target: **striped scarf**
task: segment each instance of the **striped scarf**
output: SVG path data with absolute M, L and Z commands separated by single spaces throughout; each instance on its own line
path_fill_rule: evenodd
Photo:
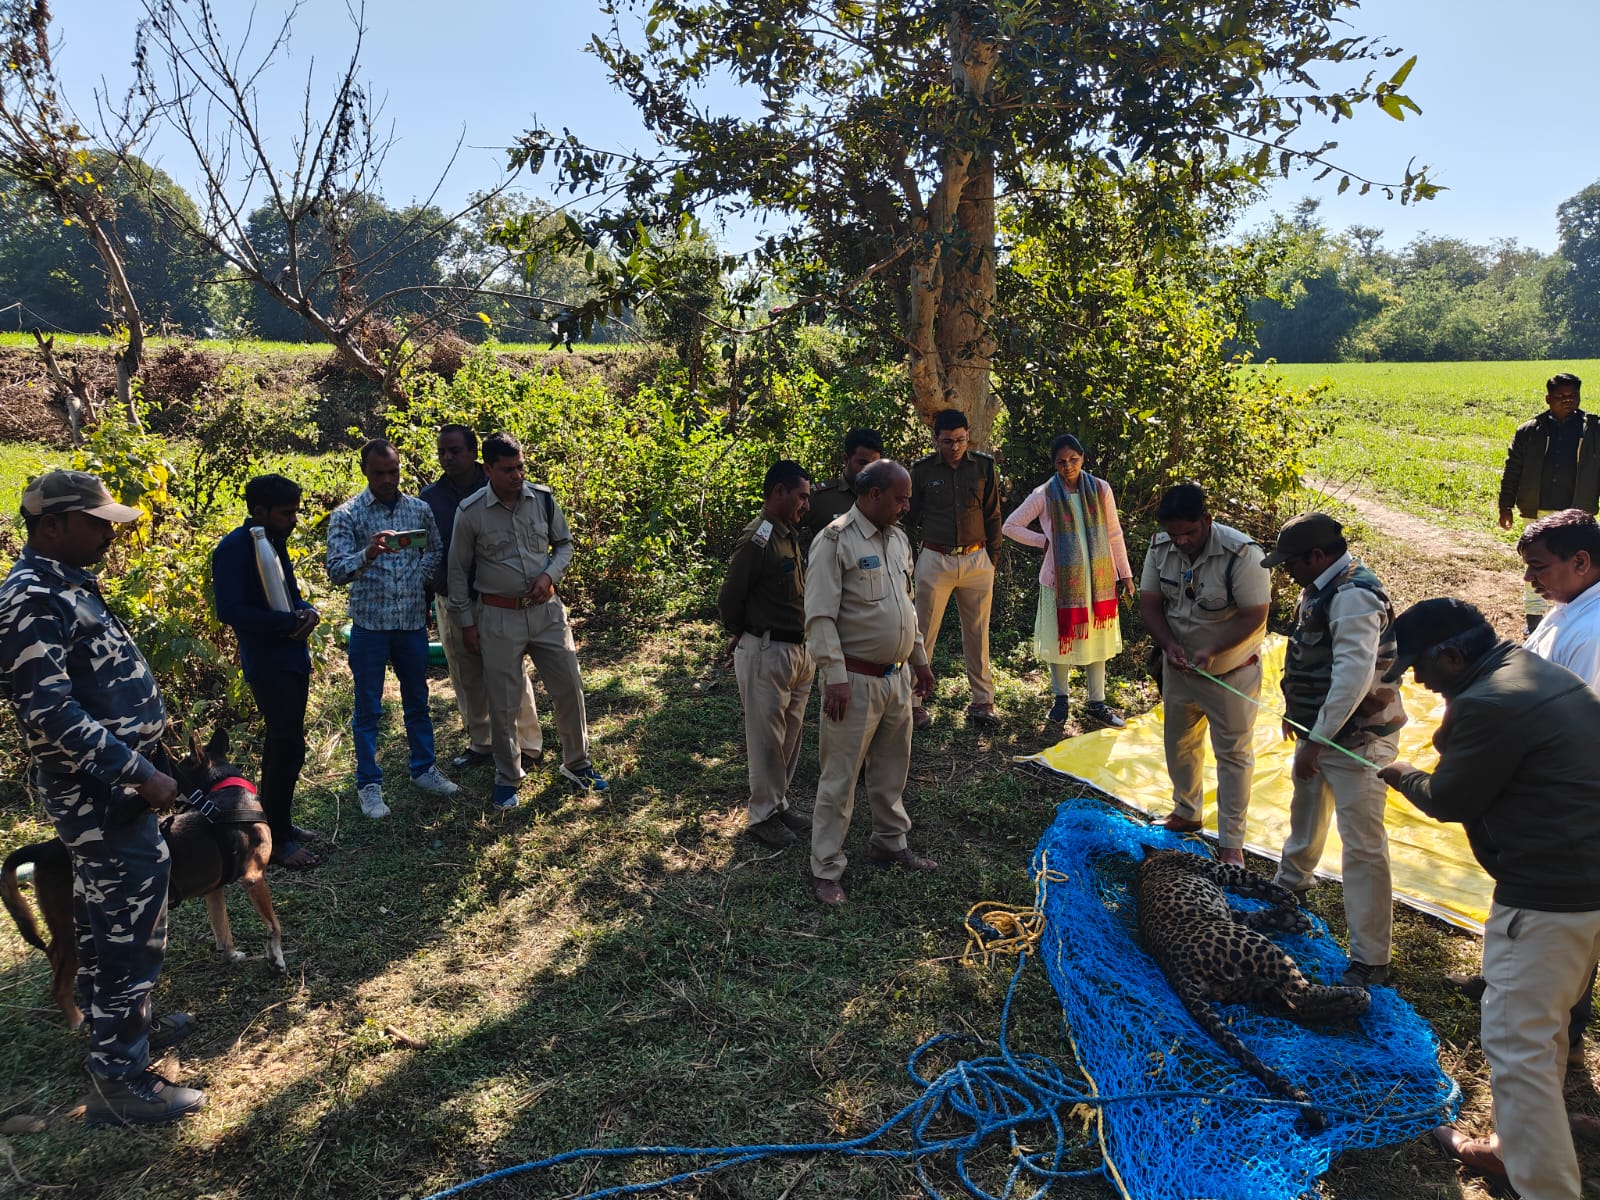
M 1057 623 L 1060 652 L 1067 653 L 1074 642 L 1089 636 L 1090 625 L 1101 629 L 1118 618 L 1115 566 L 1109 548 L 1105 485 L 1087 472 L 1080 473 L 1078 492 L 1085 518 L 1083 531 L 1089 560 L 1082 560 L 1068 493 L 1058 473 L 1051 479 L 1046 497 L 1053 534 Z

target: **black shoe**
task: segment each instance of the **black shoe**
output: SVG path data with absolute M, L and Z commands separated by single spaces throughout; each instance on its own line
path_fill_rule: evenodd
M 1341 978 L 1341 985 L 1348 987 L 1366 987 L 1387 984 L 1390 973 L 1389 964 L 1366 964 L 1352 960 Z
M 1126 722 L 1123 716 L 1110 707 L 1104 700 L 1089 702 L 1083 711 L 1085 719 L 1100 726 L 1119 729 L 1125 727 Z
M 520 755 L 520 765 L 525 772 L 530 771 L 544 762 L 545 751 L 541 748 L 535 751 L 522 751 Z
M 491 753 L 478 751 L 472 747 L 449 760 L 449 765 L 456 770 L 464 770 L 492 762 L 493 758 Z
M 91 1073 L 92 1085 L 86 1103 L 85 1118 L 88 1125 L 152 1125 L 173 1121 L 196 1112 L 206 1104 L 204 1091 L 178 1086 L 148 1068 L 143 1071 L 122 1079 L 104 1079 Z
M 176 1012 L 152 1018 L 149 1032 L 149 1044 L 152 1051 L 164 1051 L 182 1042 L 193 1032 L 195 1023 L 191 1014 L 183 1012 Z
M 1070 701 L 1068 695 L 1055 695 L 1052 705 L 1047 715 L 1047 722 L 1057 724 L 1065 724 L 1070 714 Z

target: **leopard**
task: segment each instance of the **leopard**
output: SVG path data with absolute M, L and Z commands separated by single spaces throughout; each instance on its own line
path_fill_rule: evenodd
M 1303 975 L 1293 958 L 1267 936 L 1267 932 L 1308 932 L 1312 924 L 1292 891 L 1245 869 L 1187 851 L 1149 848 L 1137 874 L 1137 923 L 1143 944 L 1165 974 L 1189 1015 L 1273 1094 L 1299 1104 L 1305 1119 L 1315 1129 L 1327 1123 L 1306 1092 L 1263 1063 L 1222 1020 L 1214 1003 L 1264 1002 L 1271 1009 L 1299 1022 L 1328 1022 L 1358 1017 L 1369 1009 L 1372 997 L 1365 988 L 1314 984 Z M 1225 890 L 1267 901 L 1270 907 L 1247 913 L 1230 907 Z

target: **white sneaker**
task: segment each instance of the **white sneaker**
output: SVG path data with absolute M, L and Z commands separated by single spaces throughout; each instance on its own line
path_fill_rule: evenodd
M 374 783 L 358 787 L 358 794 L 362 813 L 371 819 L 380 819 L 389 815 L 391 810 L 383 800 L 381 784 Z
M 431 795 L 442 796 L 456 795 L 460 790 L 458 786 L 440 773 L 435 765 L 421 774 L 413 777 L 412 782 L 419 790 Z

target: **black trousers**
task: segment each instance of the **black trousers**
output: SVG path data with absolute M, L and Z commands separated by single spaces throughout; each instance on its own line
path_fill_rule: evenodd
M 308 701 L 309 675 L 274 671 L 247 681 L 265 724 L 260 778 L 257 782 L 260 801 L 267 815 L 275 850 L 293 839 L 292 807 L 295 791 L 305 758 L 305 717 Z

